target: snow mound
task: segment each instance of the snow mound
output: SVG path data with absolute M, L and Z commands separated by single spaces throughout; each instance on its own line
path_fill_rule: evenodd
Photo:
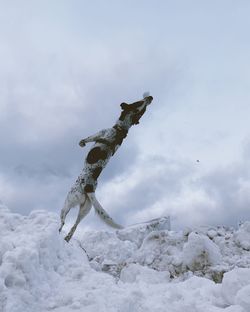
M 246 222 L 241 225 L 239 230 L 235 233 L 235 240 L 238 245 L 244 249 L 250 251 L 250 222 Z
M 223 280 L 222 289 L 222 293 L 224 297 L 228 304 L 234 304 L 238 301 L 240 300 L 241 296 L 238 291 L 248 292 L 249 295 L 250 280 L 250 268 L 237 268 L 229 272 L 225 273 Z M 249 296 L 248 305 L 249 309 L 246 311 L 250 311 L 250 296 Z M 248 290 L 244 290 L 246 286 Z M 237 301 L 236 299 L 237 296 Z
M 88 253 L 91 266 L 97 270 L 107 272 L 119 279 L 121 270 L 132 263 L 136 263 L 161 272 L 165 271 L 169 273 L 171 278 L 185 279 L 191 273 L 197 276 L 203 276 L 211 279 L 216 282 L 221 282 L 224 273 L 231 270 L 235 267 L 250 268 L 250 257 L 249 252 L 246 248 L 246 239 L 249 232 L 248 222 L 242 225 L 238 231 L 231 228 L 221 227 L 201 227 L 177 232 L 168 230 L 169 224 L 166 218 L 162 218 L 149 223 L 145 223 L 114 232 L 110 233 L 105 231 L 91 232 L 85 232 L 81 241 L 81 245 Z
M 188 237 L 188 242 L 184 245 L 183 252 L 183 263 L 192 271 L 197 271 L 202 270 L 204 271 L 207 267 L 215 265 L 221 263 L 222 259 L 222 255 L 221 254 L 218 246 L 214 242 L 204 235 L 200 235 L 196 233 L 192 232 Z
M 37 306 L 45 308 L 51 308 L 56 307 L 58 300 L 64 300 L 65 305 L 70 303 L 72 299 L 70 294 L 65 292 L 64 286 L 60 282 L 63 276 L 64 281 L 66 277 L 69 283 L 75 280 L 83 279 L 90 270 L 86 255 L 72 245 L 68 245 L 58 236 L 58 217 L 45 211 L 34 211 L 27 217 L 12 213 L 9 211 L 0 207 L 0 233 L 1 237 L 0 244 L 0 301 L 3 307 L 8 311 L 38 311 Z M 56 283 L 57 289 L 54 288 Z M 49 300 L 53 297 L 52 302 Z
M 168 231 L 166 219 L 154 220 L 148 224 L 137 225 L 120 231 L 112 232 L 105 231 L 84 233 L 81 243 L 74 239 L 68 244 L 58 232 L 59 224 L 59 216 L 45 211 L 33 211 L 28 217 L 10 212 L 5 206 L 0 204 L 0 312 L 39 312 L 43 311 L 68 312 L 74 311 L 99 312 L 164 312 L 180 312 L 184 310 L 188 312 L 221 312 L 250 312 L 250 277 L 249 252 L 238 242 L 243 230 L 248 232 L 248 226 L 243 226 L 237 231 L 224 228 L 210 228 L 190 229 L 183 232 Z M 226 272 L 221 283 L 214 283 L 214 272 Z

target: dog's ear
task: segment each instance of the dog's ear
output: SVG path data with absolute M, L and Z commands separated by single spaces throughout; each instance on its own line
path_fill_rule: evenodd
M 138 109 L 136 108 L 138 104 L 141 103 L 142 102 L 137 102 L 132 104 L 128 104 L 124 102 L 120 104 L 121 107 L 123 111 L 129 112 L 130 111 L 134 111 L 132 112 L 137 113 L 138 111 Z M 137 105 L 135 105 L 133 104 L 137 104 Z
M 128 104 L 124 102 L 120 104 L 121 108 L 124 110 L 128 110 L 129 108 L 129 104 Z

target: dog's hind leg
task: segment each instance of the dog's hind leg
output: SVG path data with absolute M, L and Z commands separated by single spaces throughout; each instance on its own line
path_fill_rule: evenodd
M 95 196 L 95 195 L 94 191 L 93 193 L 87 193 L 87 195 L 89 198 L 97 214 L 103 222 L 104 222 L 108 225 L 114 228 L 118 229 L 122 229 L 123 227 L 115 222 L 102 207 L 100 203 L 98 201 Z
M 79 192 L 69 192 L 67 196 L 63 207 L 61 211 L 60 217 L 61 221 L 61 225 L 59 229 L 59 231 L 60 233 L 64 225 L 66 217 L 70 210 L 74 207 L 79 205 L 86 200 L 86 195 L 78 193 Z
M 81 221 L 89 212 L 92 206 L 91 202 L 87 196 L 86 195 L 85 201 L 81 204 L 80 205 L 79 212 L 75 223 L 68 234 L 65 238 L 65 239 L 68 243 L 69 241 L 73 235 L 78 225 Z
M 72 204 L 71 206 L 70 202 L 66 201 L 68 200 L 66 199 L 64 206 L 61 211 L 60 217 L 61 221 L 61 225 L 59 229 L 59 231 L 60 233 L 65 223 L 65 219 L 67 215 L 71 208 L 73 208 L 75 205 Z

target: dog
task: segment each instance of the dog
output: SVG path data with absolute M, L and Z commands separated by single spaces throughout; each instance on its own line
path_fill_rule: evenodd
M 145 112 L 148 105 L 152 103 L 153 97 L 144 92 L 142 100 L 135 102 L 131 104 L 123 103 L 120 104 L 122 111 L 120 117 L 112 128 L 103 129 L 99 132 L 80 141 L 79 144 L 83 148 L 88 142 L 95 142 L 86 157 L 84 167 L 81 173 L 67 195 L 64 205 L 61 211 L 61 225 L 59 231 L 60 233 L 64 225 L 66 217 L 71 208 L 79 205 L 79 212 L 75 223 L 68 234 L 64 239 L 69 242 L 81 220 L 89 213 L 92 205 L 100 219 L 110 226 L 117 229 L 122 229 L 123 227 L 115 222 L 102 207 L 96 198 L 95 193 L 98 178 L 110 159 L 121 145 L 123 141 L 126 137 L 131 126 L 139 124 L 139 120 Z

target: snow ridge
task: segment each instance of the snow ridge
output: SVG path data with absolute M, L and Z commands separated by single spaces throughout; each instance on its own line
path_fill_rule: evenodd
M 250 222 L 246 222 L 236 231 L 232 228 L 222 227 L 224 226 L 213 227 L 205 226 L 192 229 L 188 228 L 183 231 L 169 231 L 167 218 L 162 218 L 147 224 L 142 224 L 114 232 L 99 231 L 85 232 L 81 242 L 82 247 L 86 250 L 89 256 L 91 266 L 97 270 L 108 272 L 118 278 L 121 270 L 126 269 L 130 264 L 135 263 L 145 266 L 158 271 L 167 271 L 171 279 L 176 279 L 183 280 L 191 274 L 208 278 L 216 282 L 221 282 L 223 277 L 224 273 L 239 267 L 246 268 L 250 268 L 250 248 L 248 238 L 250 241 Z
M 237 231 L 222 227 L 206 227 L 176 232 L 166 230 L 164 220 L 156 220 L 149 224 L 143 224 L 115 232 L 102 231 L 85 233 L 81 241 L 73 240 L 68 245 L 58 233 L 59 217 L 46 211 L 33 211 L 28 217 L 10 212 L 4 205 L 0 204 L 0 312 L 38 312 L 45 311 L 68 312 L 73 311 L 128 312 L 149 311 L 161 312 L 165 311 L 176 312 L 182 311 L 193 312 L 217 312 L 221 311 L 232 312 L 250 312 L 250 260 L 248 238 L 250 234 L 250 223 L 246 222 Z M 83 248 L 88 252 L 87 256 Z

